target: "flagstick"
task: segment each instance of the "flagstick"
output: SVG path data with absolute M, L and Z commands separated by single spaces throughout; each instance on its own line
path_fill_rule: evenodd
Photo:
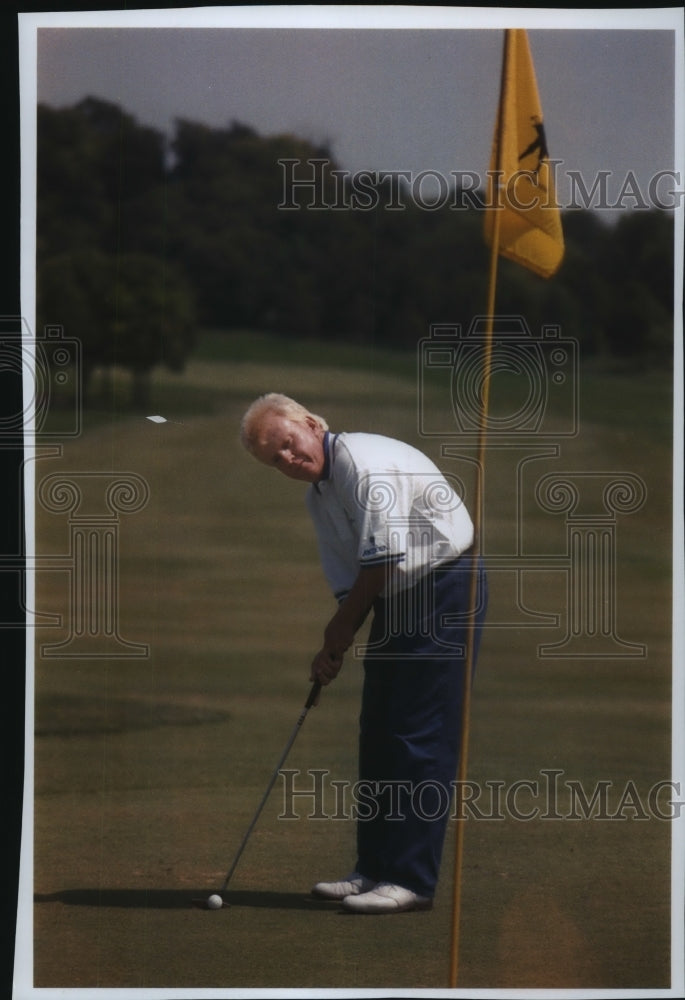
M 463 788 L 467 777 L 472 678 L 475 641 L 475 617 L 477 605 L 477 586 L 481 536 L 481 514 L 489 400 L 492 348 L 501 212 L 495 209 L 489 270 L 486 321 L 486 329 L 483 364 L 483 389 L 480 408 L 475 490 L 473 509 L 474 532 L 473 561 L 470 582 L 469 613 L 463 693 L 461 739 L 456 800 L 456 835 L 452 906 L 452 938 L 449 985 L 453 989 L 457 986 L 459 956 L 462 868 L 464 843 L 465 821 L 461 814 Z M 505 32 L 497 132 L 497 159 L 494 183 L 499 185 L 499 163 L 501 155 L 501 131 L 509 33 Z M 498 195 L 497 202 L 499 206 L 499 190 L 495 189 Z

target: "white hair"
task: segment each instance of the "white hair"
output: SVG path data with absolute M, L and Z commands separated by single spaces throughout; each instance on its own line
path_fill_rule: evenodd
M 268 393 L 259 397 L 252 403 L 243 416 L 240 427 L 240 438 L 243 445 L 249 452 L 253 452 L 262 422 L 267 415 L 274 414 L 285 417 L 295 422 L 304 423 L 309 418 L 314 420 L 324 431 L 328 430 L 328 424 L 324 418 L 311 412 L 297 401 L 283 394 L 277 393 Z

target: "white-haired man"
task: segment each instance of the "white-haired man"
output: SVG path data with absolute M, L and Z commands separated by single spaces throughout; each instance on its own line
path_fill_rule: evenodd
M 312 890 L 317 896 L 340 901 L 351 912 L 384 913 L 431 908 L 437 882 L 461 740 L 463 682 L 473 562 L 473 523 L 450 482 L 427 456 L 412 446 L 381 435 L 362 433 L 331 433 L 325 420 L 288 396 L 272 393 L 260 397 L 249 407 L 241 423 L 241 442 L 256 459 L 289 477 L 310 484 L 305 498 L 316 532 L 323 571 L 337 601 L 337 609 L 324 629 L 322 646 L 312 660 L 311 679 L 326 685 L 336 677 L 362 623 L 374 612 L 364 658 L 364 681 L 360 719 L 358 792 L 364 797 L 357 824 L 357 859 L 353 872 L 338 881 L 317 883 Z M 487 602 L 487 586 L 481 559 L 476 560 L 475 663 Z

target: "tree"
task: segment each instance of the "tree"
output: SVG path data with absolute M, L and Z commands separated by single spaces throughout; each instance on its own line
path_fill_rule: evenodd
M 134 118 L 112 103 L 89 97 L 69 109 L 55 110 L 43 105 L 38 106 L 38 147 L 37 168 L 38 244 L 39 260 L 72 249 L 92 246 L 112 252 L 139 250 L 140 214 L 151 192 L 159 189 L 165 178 L 165 139 L 162 133 L 139 125 Z
M 220 129 L 179 119 L 168 150 L 163 135 L 140 125 L 115 105 L 91 97 L 63 111 L 39 108 L 39 167 L 38 268 L 46 302 L 61 305 L 51 320 L 84 330 L 84 351 L 99 364 L 116 347 L 116 361 L 127 365 L 142 384 L 152 364 L 187 355 L 191 297 L 199 324 L 221 329 L 241 327 L 312 339 L 341 339 L 409 349 L 436 323 L 467 324 L 485 309 L 489 257 L 483 239 L 483 208 L 457 194 L 435 206 L 416 203 L 407 185 L 391 209 L 382 174 L 364 173 L 363 197 L 352 207 L 350 179 L 327 148 L 290 134 L 262 136 L 249 125 L 235 121 Z M 498 266 L 497 312 L 523 315 L 532 331 L 553 323 L 580 343 L 581 354 L 670 360 L 672 352 L 673 221 L 665 210 L 625 212 L 610 226 L 589 210 L 564 213 L 566 252 L 560 271 L 548 282 L 505 260 Z M 314 181 L 314 186 L 298 189 L 296 204 L 288 209 L 285 160 L 297 165 L 292 179 Z M 149 345 L 165 343 L 157 353 Z M 101 288 L 98 302 L 91 287 Z
M 42 266 L 38 292 L 39 315 L 42 323 L 61 323 L 67 334 L 80 340 L 82 349 L 84 399 L 88 396 L 89 382 L 95 369 L 125 368 L 132 374 L 132 402 L 137 408 L 148 404 L 150 375 L 155 366 L 162 365 L 173 371 L 182 371 L 195 341 L 195 325 L 193 299 L 188 285 L 176 269 L 154 258 L 140 254 L 110 255 L 97 251 L 81 251 L 55 256 Z
M 181 270 L 167 258 L 166 249 L 168 238 L 163 207 L 167 179 L 165 137 L 154 129 L 143 127 L 115 104 L 89 97 L 72 107 L 58 111 L 44 106 L 38 108 L 38 218 L 37 293 L 39 322 L 62 325 L 67 335 L 80 339 L 82 350 L 83 392 L 86 399 L 93 371 L 121 366 L 132 373 L 134 404 L 145 404 L 151 369 L 161 364 L 178 371 L 183 367 L 194 342 L 195 310 L 192 291 Z
M 673 281 L 673 218 L 669 213 L 659 210 L 626 213 L 616 222 L 612 235 L 611 244 L 602 262 L 601 273 L 607 285 L 617 291 L 605 318 L 606 333 L 612 355 L 625 358 L 648 357 L 652 360 L 672 357 Z

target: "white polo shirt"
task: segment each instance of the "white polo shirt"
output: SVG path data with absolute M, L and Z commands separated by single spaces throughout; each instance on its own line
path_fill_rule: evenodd
M 406 590 L 438 565 L 454 559 L 471 546 L 473 539 L 472 521 L 454 486 L 429 458 L 412 446 L 380 435 L 361 433 L 326 434 L 324 442 L 327 457 L 323 480 L 307 489 L 306 502 L 315 527 L 323 571 L 336 598 L 341 601 L 350 589 L 361 568 L 390 563 L 395 569 L 391 585 L 383 592 Z

